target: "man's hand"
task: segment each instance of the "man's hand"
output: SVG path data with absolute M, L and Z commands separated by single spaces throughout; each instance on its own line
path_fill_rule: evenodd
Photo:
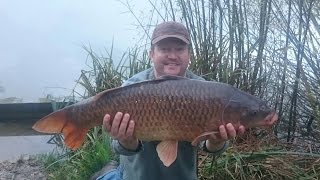
M 238 130 L 237 132 L 234 127 L 231 123 L 229 123 L 225 125 L 221 125 L 219 128 L 219 132 L 221 133 L 210 135 L 208 139 L 206 141 L 206 146 L 209 151 L 212 152 L 222 149 L 224 145 L 227 140 L 235 138 L 238 135 L 240 135 L 244 133 L 245 131 L 245 127 L 241 125 Z
M 113 139 L 114 139 L 118 140 L 121 145 L 127 149 L 132 150 L 136 150 L 138 147 L 139 143 L 138 139 L 133 136 L 134 128 L 135 124 L 133 120 L 130 120 L 130 115 L 126 113 L 127 114 L 120 113 L 122 112 L 117 112 L 113 120 L 112 121 L 109 114 L 105 114 L 103 121 L 103 126 Z

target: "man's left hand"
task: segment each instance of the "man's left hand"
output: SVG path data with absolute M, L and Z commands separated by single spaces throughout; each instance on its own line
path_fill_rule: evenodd
M 223 147 L 228 140 L 233 139 L 238 135 L 242 135 L 245 131 L 245 127 L 241 125 L 239 127 L 237 131 L 231 123 L 229 123 L 225 125 L 221 125 L 219 128 L 219 133 L 210 135 L 206 141 L 205 141 L 207 149 L 211 152 L 214 152 L 223 148 Z

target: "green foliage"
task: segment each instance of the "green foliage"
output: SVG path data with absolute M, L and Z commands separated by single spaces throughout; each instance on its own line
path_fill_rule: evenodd
M 78 82 L 85 89 L 87 93 L 84 97 L 90 97 L 104 90 L 113 88 L 121 86 L 122 82 L 130 77 L 134 74 L 150 67 L 150 62 L 146 54 L 146 50 L 142 50 L 142 56 L 139 48 L 135 47 L 122 54 L 121 59 L 115 59 L 113 56 L 113 45 L 110 50 L 106 52 L 106 56 L 100 56 L 95 53 L 91 48 L 83 46 L 84 50 L 88 53 L 90 64 L 89 66 L 90 70 L 82 70 L 80 78 Z
M 44 165 L 48 174 L 48 179 L 56 180 L 65 179 L 82 179 L 84 180 L 89 179 L 92 174 L 99 170 L 112 159 L 115 159 L 114 155 L 111 151 L 110 144 L 110 139 L 105 132 L 99 127 L 95 127 L 87 136 L 87 140 L 83 146 L 79 150 L 73 151 L 69 151 L 62 153 L 52 153 L 45 155 L 40 158 Z

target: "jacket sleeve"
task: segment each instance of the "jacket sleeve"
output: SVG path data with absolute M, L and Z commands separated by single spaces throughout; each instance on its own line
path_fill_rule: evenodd
M 141 141 L 139 141 L 139 144 L 137 149 L 135 150 L 130 150 L 124 147 L 120 144 L 118 140 L 112 139 L 111 145 L 113 150 L 115 151 L 115 153 L 122 155 L 129 156 L 133 155 L 137 153 L 138 153 L 143 150 L 143 146 Z

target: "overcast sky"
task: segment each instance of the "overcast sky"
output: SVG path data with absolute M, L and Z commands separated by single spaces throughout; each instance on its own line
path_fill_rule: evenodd
M 52 1 L 34 0 L 27 1 L 21 0 L 0 0 L 0 7 L 0 86 L 4 87 L 4 92 L 0 92 L 0 99 L 11 97 L 23 98 L 23 102 L 32 102 L 37 101 L 39 97 L 43 97 L 49 94 L 58 95 L 71 93 L 70 91 L 51 87 L 60 87 L 70 89 L 74 87 L 75 81 L 80 75 L 80 69 L 88 69 L 85 64 L 86 54 L 82 48 L 82 45 L 90 45 L 95 51 L 102 52 L 110 47 L 113 37 L 115 43 L 114 45 L 118 52 L 124 52 L 135 40 L 136 32 L 132 24 L 136 22 L 131 14 L 125 13 L 126 7 L 116 0 L 96 0 L 92 1 L 78 0 L 56 0 Z M 145 9 L 146 2 L 135 0 L 131 2 L 137 10 Z

